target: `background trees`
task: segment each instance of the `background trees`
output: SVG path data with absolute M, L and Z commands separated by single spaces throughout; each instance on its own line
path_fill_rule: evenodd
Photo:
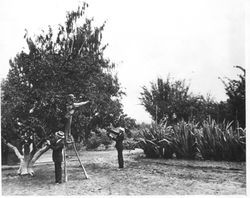
M 232 120 L 236 121 L 234 122 L 238 122 L 239 126 L 245 128 L 246 109 L 245 108 L 246 99 L 245 96 L 245 78 L 246 72 L 244 68 L 240 66 L 235 66 L 235 68 L 239 69 L 241 73 L 241 74 L 238 75 L 239 79 L 232 79 L 226 78 L 226 81 L 222 80 L 225 86 L 226 94 L 228 95 L 227 104 L 228 113 L 227 114 L 227 119 Z
M 189 86 L 185 85 L 185 81 L 170 81 L 169 76 L 166 81 L 158 78 L 156 83 L 151 83 L 150 89 L 143 87 L 143 91 L 141 97 L 142 104 L 151 115 L 152 119 L 157 122 L 145 127 L 139 133 L 136 146 L 143 149 L 146 157 L 155 158 L 171 158 L 194 159 L 216 160 L 237 161 L 245 161 L 246 157 L 246 138 L 245 119 L 245 69 L 239 66 L 235 66 L 244 74 L 240 74 L 238 80 L 234 80 L 226 78 L 227 81 L 222 80 L 225 86 L 226 93 L 228 97 L 227 101 L 216 102 L 208 95 L 206 98 L 202 96 L 196 96 L 189 92 Z
M 191 120 L 201 121 L 205 119 L 209 115 L 213 114 L 212 110 L 214 107 L 215 103 L 209 95 L 205 98 L 202 96 L 194 96 L 189 90 L 189 85 L 186 85 L 185 80 L 171 80 L 169 76 L 165 81 L 162 79 L 158 78 L 156 83 L 151 82 L 151 89 L 147 89 L 144 85 L 143 89 L 140 100 L 141 100 L 142 104 L 152 117 L 158 124 L 161 120 L 169 122 L 167 124 L 172 124 L 176 123 L 182 119 L 186 121 Z
M 167 117 L 170 123 L 174 122 L 178 118 L 188 119 L 188 111 L 187 102 L 189 97 L 190 97 L 188 92 L 190 87 L 185 84 L 185 81 L 177 81 L 171 82 L 169 76 L 164 83 L 163 79 L 158 78 L 156 83 L 151 83 L 151 88 L 149 91 L 144 85 L 140 100 L 142 101 L 142 104 L 152 117 L 152 119 L 158 122 L 164 117 Z
M 144 85 L 140 100 L 148 113 L 149 112 L 152 117 L 152 119 L 159 123 L 159 121 L 163 119 L 167 120 L 168 124 L 173 124 L 183 119 L 185 121 L 190 120 L 202 123 L 209 116 L 213 119 L 218 123 L 225 121 L 233 121 L 243 128 L 245 127 L 245 69 L 239 66 L 235 67 L 239 69 L 244 73 L 239 75 L 239 80 L 233 80 L 226 78 L 227 82 L 222 80 L 225 86 L 226 93 L 229 97 L 227 101 L 215 102 L 211 96 L 207 95 L 206 97 L 199 95 L 195 95 L 189 92 L 189 85 L 186 85 L 184 80 L 171 80 L 169 76 L 165 81 L 159 78 L 157 79 L 156 83 L 151 82 L 151 87 L 147 89 Z

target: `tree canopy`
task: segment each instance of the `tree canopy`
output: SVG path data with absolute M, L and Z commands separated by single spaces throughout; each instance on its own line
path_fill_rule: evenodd
M 16 55 L 14 59 L 10 61 L 10 69 L 7 77 L 2 83 L 2 95 L 1 102 L 2 112 L 2 135 L 5 139 L 10 140 L 34 141 L 39 140 L 56 131 L 64 129 L 65 102 L 67 94 L 74 94 L 79 101 L 84 100 L 91 100 L 90 104 L 83 108 L 79 109 L 73 119 L 74 127 L 72 131 L 73 135 L 87 138 L 91 129 L 96 126 L 103 127 L 108 125 L 123 115 L 122 106 L 120 100 L 124 93 L 121 89 L 117 76 L 111 71 L 115 66 L 110 60 L 104 57 L 104 51 L 107 45 L 102 45 L 102 33 L 104 29 L 105 23 L 99 27 L 93 26 L 93 19 L 88 19 L 85 15 L 85 11 L 88 5 L 85 3 L 75 11 L 68 12 L 66 16 L 66 20 L 65 24 L 59 25 L 57 29 L 53 29 L 49 26 L 48 31 L 43 31 L 35 37 L 30 37 L 27 30 L 25 36 L 29 51 L 22 51 Z M 101 119 L 94 119 L 97 113 Z M 35 110 L 31 113 L 31 109 Z

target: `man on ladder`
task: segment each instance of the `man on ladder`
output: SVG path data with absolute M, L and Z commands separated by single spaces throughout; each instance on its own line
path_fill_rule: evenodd
M 69 94 L 67 99 L 66 110 L 67 111 L 65 116 L 67 120 L 66 119 L 65 131 L 65 135 L 64 154 L 64 170 L 65 182 L 69 181 L 68 180 L 67 172 L 66 153 L 67 146 L 65 145 L 72 143 L 75 151 L 75 153 L 82 168 L 84 172 L 86 178 L 87 180 L 88 176 L 85 169 L 80 160 L 78 153 L 76 149 L 75 143 L 72 135 L 71 134 L 71 130 L 72 118 L 75 111 L 75 108 L 82 106 L 90 102 L 88 101 L 87 101 L 76 103 L 75 101 L 75 97 L 73 94 Z

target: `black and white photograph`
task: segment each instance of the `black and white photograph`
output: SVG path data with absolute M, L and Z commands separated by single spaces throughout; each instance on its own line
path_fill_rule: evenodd
M 219 196 L 246 197 L 248 193 L 247 143 L 246 128 L 247 124 L 246 91 L 247 45 L 247 19 L 250 3 L 246 0 L 49 0 L 0 0 L 0 30 L 1 128 L 1 196 L 160 196 L 182 197 L 187 196 Z

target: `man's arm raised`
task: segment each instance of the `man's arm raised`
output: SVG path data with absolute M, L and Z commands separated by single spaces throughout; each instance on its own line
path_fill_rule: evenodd
M 84 105 L 90 102 L 88 101 L 83 101 L 85 102 L 74 103 L 75 108 L 76 107 L 79 107 Z

